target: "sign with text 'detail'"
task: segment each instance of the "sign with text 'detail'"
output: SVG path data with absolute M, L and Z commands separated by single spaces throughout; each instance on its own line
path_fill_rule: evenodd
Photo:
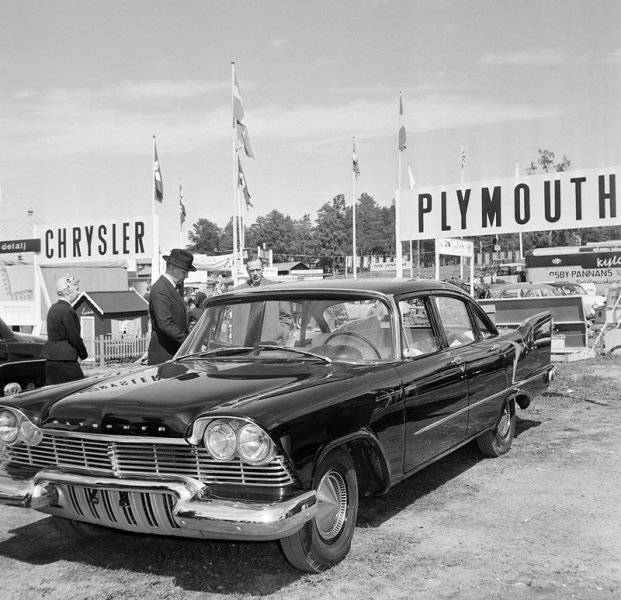
M 621 201 L 616 195 L 617 174 L 621 174 L 621 165 L 587 170 L 559 172 L 528 176 L 451 185 L 417 188 L 411 191 L 401 190 L 401 207 L 400 240 L 483 235 L 494 235 L 518 232 L 540 231 L 617 225 L 621 224 Z
M 123 219 L 111 218 L 103 218 L 99 221 L 83 223 L 55 225 L 44 225 L 37 228 L 41 238 L 41 250 L 39 263 L 44 264 L 90 261 L 115 261 L 131 258 L 145 258 L 151 256 L 153 243 L 152 220 L 132 217 Z

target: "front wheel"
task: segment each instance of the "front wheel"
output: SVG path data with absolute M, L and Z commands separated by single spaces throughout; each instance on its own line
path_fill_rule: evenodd
M 358 508 L 358 489 L 356 471 L 350 455 L 345 450 L 335 450 L 323 459 L 319 466 L 314 479 L 314 486 L 317 492 L 317 512 L 315 518 L 307 523 L 299 532 L 280 540 L 281 547 L 288 561 L 295 567 L 303 571 L 315 573 L 325 570 L 335 565 L 345 557 L 349 551 L 354 532 Z
M 509 451 L 515 434 L 516 426 L 516 417 L 515 404 L 514 400 L 509 400 L 504 403 L 501 414 L 494 429 L 485 432 L 476 439 L 481 452 L 487 456 L 493 457 L 497 457 Z

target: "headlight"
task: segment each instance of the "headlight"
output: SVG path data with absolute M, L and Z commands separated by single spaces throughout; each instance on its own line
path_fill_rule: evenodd
M 264 461 L 270 455 L 272 448 L 272 442 L 268 435 L 259 427 L 253 424 L 246 424 L 239 430 L 238 437 L 238 450 L 241 459 L 248 462 L 256 463 Z
M 229 460 L 233 458 L 235 454 L 237 438 L 233 429 L 229 424 L 223 421 L 213 421 L 208 425 L 203 437 L 205 446 L 213 457 L 219 460 Z
M 21 423 L 20 428 L 21 437 L 25 443 L 29 446 L 36 446 L 42 441 L 43 437 L 43 433 L 41 429 L 40 429 L 28 420 L 24 419 Z
M 12 443 L 17 439 L 19 431 L 19 421 L 17 416 L 13 412 L 6 410 L 0 410 L 0 441 L 10 445 Z

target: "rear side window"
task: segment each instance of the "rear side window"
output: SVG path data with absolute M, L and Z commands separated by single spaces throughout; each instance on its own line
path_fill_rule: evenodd
M 437 296 L 435 299 L 440 318 L 448 343 L 450 347 L 457 347 L 472 343 L 475 338 L 471 321 L 465 302 L 458 298 L 443 296 Z
M 424 299 L 419 297 L 399 301 L 399 308 L 401 315 L 403 327 L 404 347 L 404 355 L 411 357 L 433 353 L 440 349 L 440 342 L 434 333 Z

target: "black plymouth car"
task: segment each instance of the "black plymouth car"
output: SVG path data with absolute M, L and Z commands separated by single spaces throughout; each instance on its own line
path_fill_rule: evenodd
M 0 318 L 0 396 L 9 395 L 22 390 L 27 390 L 43 386 L 45 382 L 45 359 L 40 357 L 45 339 L 37 336 L 15 332 Z
M 534 394 L 545 387 L 554 373 L 550 360 L 551 319 L 545 312 L 526 320 L 518 329 L 501 334 L 475 301 L 455 286 L 435 281 L 359 280 L 306 282 L 243 290 L 212 298 L 199 322 L 172 361 L 105 378 L 92 378 L 28 392 L 0 402 L 0 501 L 49 513 L 61 529 L 92 537 L 104 527 L 143 533 L 236 540 L 279 540 L 286 557 L 297 568 L 313 572 L 328 568 L 346 557 L 352 540 L 360 495 L 378 494 L 473 439 L 484 454 L 497 457 L 510 449 L 516 426 L 516 406 L 526 408 Z

